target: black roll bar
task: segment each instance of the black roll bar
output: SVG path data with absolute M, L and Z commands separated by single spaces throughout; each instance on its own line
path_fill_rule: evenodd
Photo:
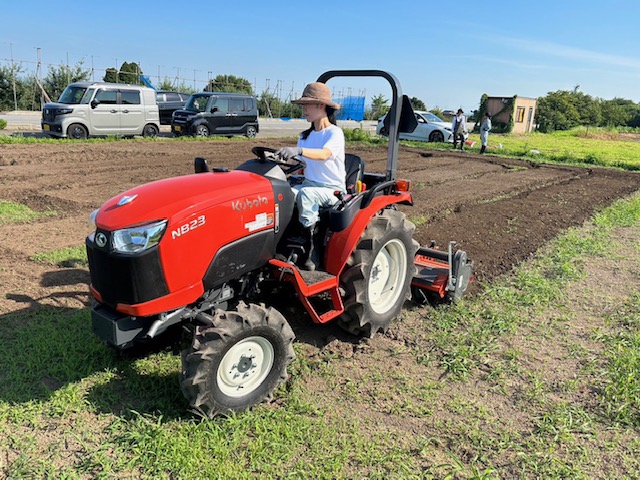
M 387 115 L 389 123 L 389 137 L 388 154 L 386 176 L 386 181 L 395 181 L 398 161 L 399 131 L 400 120 L 403 102 L 403 93 L 398 79 L 392 74 L 388 72 L 380 70 L 331 70 L 320 75 L 316 81 L 325 83 L 330 79 L 336 77 L 381 77 L 387 80 L 391 86 L 392 90 L 392 103 L 389 111 Z

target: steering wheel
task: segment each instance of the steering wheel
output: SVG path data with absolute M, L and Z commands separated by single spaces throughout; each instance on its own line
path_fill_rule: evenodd
M 277 164 L 283 167 L 291 167 L 291 169 L 285 173 L 288 173 L 304 167 L 305 163 L 303 159 L 297 156 L 291 158 L 295 163 L 290 163 L 286 160 L 279 159 L 275 154 L 277 150 L 272 148 L 261 146 L 253 146 L 252 149 L 252 153 L 257 156 L 260 161 L 265 162 L 269 161 Z

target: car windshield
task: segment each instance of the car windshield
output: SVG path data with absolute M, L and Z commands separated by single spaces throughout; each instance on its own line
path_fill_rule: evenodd
M 88 103 L 89 98 L 93 90 L 85 87 L 71 86 L 71 85 L 66 87 L 62 94 L 60 96 L 58 100 L 59 103 L 69 104 L 73 104 Z
M 444 122 L 444 121 L 435 115 L 431 113 L 426 112 L 421 114 L 428 122 Z
M 192 95 L 187 102 L 184 109 L 193 111 L 204 112 L 206 108 L 207 103 L 210 97 L 211 96 L 205 95 Z

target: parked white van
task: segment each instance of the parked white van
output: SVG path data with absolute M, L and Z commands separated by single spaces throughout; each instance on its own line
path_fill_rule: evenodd
M 92 136 L 115 135 L 127 136 L 142 135 L 148 137 L 154 137 L 158 134 L 160 126 L 159 111 L 154 90 L 145 86 L 100 82 L 76 82 L 67 86 L 57 102 L 44 104 L 41 124 L 43 132 L 56 137 L 68 137 L 74 139 L 82 139 Z

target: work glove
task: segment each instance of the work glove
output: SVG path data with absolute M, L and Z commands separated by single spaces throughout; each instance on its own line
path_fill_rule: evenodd
M 302 155 L 303 151 L 302 147 L 283 147 L 276 151 L 275 155 L 278 159 L 283 160 L 288 160 L 296 156 Z

